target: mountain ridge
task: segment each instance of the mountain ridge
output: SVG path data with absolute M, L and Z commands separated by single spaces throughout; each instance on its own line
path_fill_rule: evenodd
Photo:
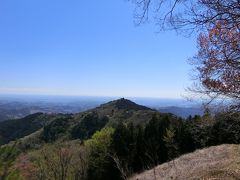
M 73 133 L 70 135 L 76 138 L 84 138 L 85 136 L 74 133 L 81 131 L 86 131 L 86 137 L 88 137 L 98 130 L 107 125 L 110 126 L 116 126 L 120 121 L 127 122 L 132 122 L 135 124 L 143 124 L 147 122 L 152 118 L 153 114 L 158 113 L 157 111 L 152 109 L 145 106 L 139 105 L 127 99 L 121 98 L 101 105 L 95 108 L 82 112 L 74 114 L 56 114 L 36 113 L 19 119 L 11 120 L 0 122 L 0 144 L 4 144 L 14 140 L 28 136 L 33 133 L 43 128 L 43 133 L 44 139 L 54 136 L 53 141 L 68 132 Z M 96 126 L 96 129 L 91 127 Z M 88 131 L 92 132 L 89 135 Z

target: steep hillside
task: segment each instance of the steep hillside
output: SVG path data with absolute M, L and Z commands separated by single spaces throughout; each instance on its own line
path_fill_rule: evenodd
M 37 113 L 32 115 L 26 116 L 27 117 L 21 119 L 11 120 L 5 121 L 0 123 L 0 144 L 3 144 L 16 139 L 23 137 L 32 133 L 42 128 L 43 124 L 47 121 L 48 117 L 47 117 L 41 113 Z
M 69 115 L 54 114 L 50 115 L 41 113 L 37 113 L 30 115 L 20 119 L 10 120 L 0 122 L 0 145 L 3 144 L 7 143 L 10 141 L 18 139 L 31 134 L 39 130 L 44 126 L 50 122 L 53 121 L 58 118 L 63 117 L 68 117 Z
M 153 169 L 149 170 L 137 175 L 133 176 L 130 180 L 153 180 L 157 179 L 162 180 L 176 179 L 180 180 L 203 179 L 222 179 L 231 180 L 240 179 L 240 145 L 228 145 L 224 144 L 226 145 L 215 146 L 196 151 L 192 153 L 184 155 L 178 158 L 173 161 L 168 162 L 158 166 Z

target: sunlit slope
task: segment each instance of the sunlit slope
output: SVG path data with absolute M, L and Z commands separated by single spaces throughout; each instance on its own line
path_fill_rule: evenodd
M 218 179 L 231 180 L 240 179 L 240 145 L 230 145 L 224 144 L 226 145 L 215 146 L 196 151 L 192 153 L 184 155 L 178 158 L 173 161 L 168 162 L 158 166 L 153 169 L 149 170 L 137 175 L 133 176 L 130 180 L 155 180 L 153 179 L 164 180 L 176 179 L 180 180 L 207 179 Z

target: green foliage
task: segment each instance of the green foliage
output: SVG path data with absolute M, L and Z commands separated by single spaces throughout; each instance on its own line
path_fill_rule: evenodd
M 7 177 L 4 179 L 9 180 L 24 180 L 21 176 L 19 171 L 17 170 L 11 170 Z
M 134 143 L 134 139 L 133 128 L 130 129 L 126 124 L 120 123 L 119 124 L 116 129 L 113 138 L 113 144 L 115 151 L 116 149 L 117 155 L 118 156 L 127 159 L 130 154 L 130 153 L 132 149 L 131 145 L 134 145 L 131 143 Z M 132 127 L 132 124 L 131 125 Z
M 124 177 L 133 171 L 133 166 L 136 146 L 136 139 L 137 137 L 135 128 L 133 124 L 134 123 L 125 124 L 121 122 L 120 122 L 118 126 L 116 128 L 115 132 L 113 136 L 113 140 L 112 147 L 115 154 L 115 158 L 116 156 L 118 160 L 119 161 L 114 163 L 121 163 L 121 166 L 125 168 L 121 170 L 122 169 L 119 169 Z
M 163 138 L 163 140 L 165 143 L 166 148 L 168 152 L 168 157 L 170 160 L 174 158 L 178 155 L 178 145 L 175 139 L 176 133 L 175 129 L 174 128 L 170 126 L 170 127 L 166 129 L 166 133 Z
M 144 128 L 140 125 L 139 124 L 136 128 L 136 141 L 134 153 L 133 157 L 132 168 L 134 172 L 137 172 L 144 169 L 142 168 L 145 167 L 144 155 L 146 151 L 146 148 L 144 138 Z
M 170 144 L 166 144 L 166 141 L 164 141 L 164 136 L 166 136 L 166 130 L 178 129 L 181 124 L 181 119 L 178 119 L 174 116 L 170 114 L 167 114 L 163 116 L 154 115 L 152 119 L 146 126 L 144 136 L 147 148 L 146 153 L 145 153 L 147 158 L 146 159 L 148 166 L 153 166 L 166 161 L 172 158 L 168 156 L 168 147 L 166 147 Z M 177 131 L 175 132 L 174 133 L 174 137 L 170 140 L 176 142 L 178 141 L 174 139 L 178 137 L 178 131 Z M 175 154 L 178 152 L 173 152 L 171 153 Z M 178 146 L 177 142 L 176 146 Z
M 69 123 L 69 119 L 65 118 L 58 118 L 56 119 L 48 124 L 49 125 L 44 126 L 43 131 L 43 139 L 47 142 L 49 142 L 57 140 L 61 135 L 66 134 L 67 129 L 68 131 Z
M 88 146 L 93 154 L 96 152 L 96 153 L 100 152 L 103 153 L 104 156 L 106 156 L 109 151 L 109 149 L 111 145 L 112 141 L 112 137 L 114 133 L 115 130 L 113 128 L 109 127 L 108 128 L 104 128 L 100 131 L 97 131 L 90 139 L 85 142 L 86 146 Z
M 194 151 L 194 150 L 206 147 L 209 145 L 209 142 L 211 135 L 212 124 L 209 123 L 208 119 L 206 119 L 206 116 L 201 117 L 199 116 L 194 116 L 193 118 L 191 117 L 188 118 L 186 122 L 184 122 L 182 133 L 181 132 L 180 147 L 181 153 L 185 153 Z
M 16 177 L 18 176 L 18 172 L 14 169 L 14 170 L 10 168 L 13 166 L 13 165 L 19 152 L 16 148 L 14 143 L 14 145 L 8 145 L 0 147 L 0 179 L 3 180 L 12 179 L 12 177 Z
M 25 137 L 18 140 L 16 145 L 19 150 L 23 152 L 25 152 L 31 149 L 32 150 L 41 148 L 41 147 L 45 142 L 42 138 L 42 131 L 44 130 L 41 130 L 37 131 L 28 136 L 25 136 Z
M 216 116 L 216 122 L 213 126 L 211 130 L 210 146 L 211 145 L 215 145 L 227 143 L 238 144 L 240 143 L 240 114 L 238 113 L 234 113 L 236 114 L 220 114 Z
M 21 119 L 4 121 L 0 123 L 0 145 L 3 144 L 7 143 L 13 140 L 23 137 L 32 133 L 40 129 L 43 125 L 46 119 L 45 119 L 43 114 L 41 113 L 35 113 L 37 114 L 30 115 L 26 117 Z
M 104 116 L 105 117 L 100 118 L 96 112 L 91 112 L 87 114 L 83 117 L 83 118 L 78 124 L 74 126 L 71 132 L 72 138 L 74 139 L 79 138 L 83 140 L 84 139 L 86 139 L 90 137 L 98 130 L 99 130 L 104 127 L 109 120 L 108 121 L 108 117 Z
M 177 154 L 177 139 L 176 141 L 178 131 L 174 131 L 174 136 L 170 136 L 170 132 L 166 135 L 166 128 L 168 131 L 172 130 L 169 125 L 175 126 L 179 126 L 179 120 L 175 117 L 167 113 L 165 116 L 158 116 L 157 114 L 146 124 L 145 128 L 140 125 L 135 126 L 131 123 L 127 124 L 120 123 L 117 127 L 113 136 L 113 150 L 116 154 L 119 159 L 125 162 L 124 167 L 127 167 L 127 171 L 129 172 L 133 171 L 134 172 L 140 171 L 144 169 L 149 168 L 163 162 L 176 156 Z M 167 144 L 164 140 L 164 137 L 169 140 Z M 172 149 L 168 150 L 168 147 Z
M 92 138 L 86 141 L 86 145 L 88 148 L 90 153 L 89 158 L 88 179 L 94 180 L 109 179 L 117 179 L 116 174 L 117 172 L 112 159 L 111 156 L 111 151 L 112 137 L 114 133 L 114 129 L 110 127 L 108 128 L 104 128 L 100 131 L 97 131 L 92 137 Z

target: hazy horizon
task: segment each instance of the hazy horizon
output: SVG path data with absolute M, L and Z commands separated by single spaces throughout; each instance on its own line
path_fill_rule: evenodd
M 194 100 L 196 101 L 190 101 L 184 98 L 165 98 L 143 97 L 135 97 L 113 96 L 70 96 L 48 95 L 34 95 L 10 94 L 12 95 L 6 94 L 0 94 L 0 100 L 3 100 L 11 102 L 15 101 L 24 102 L 32 102 L 36 103 L 36 102 L 57 103 L 66 103 L 70 105 L 77 103 L 85 102 L 87 103 L 94 102 L 99 105 L 105 103 L 122 98 L 128 99 L 135 102 L 136 103 L 147 106 L 152 107 L 167 107 L 171 106 L 182 107 L 188 107 L 199 106 L 200 101 Z

